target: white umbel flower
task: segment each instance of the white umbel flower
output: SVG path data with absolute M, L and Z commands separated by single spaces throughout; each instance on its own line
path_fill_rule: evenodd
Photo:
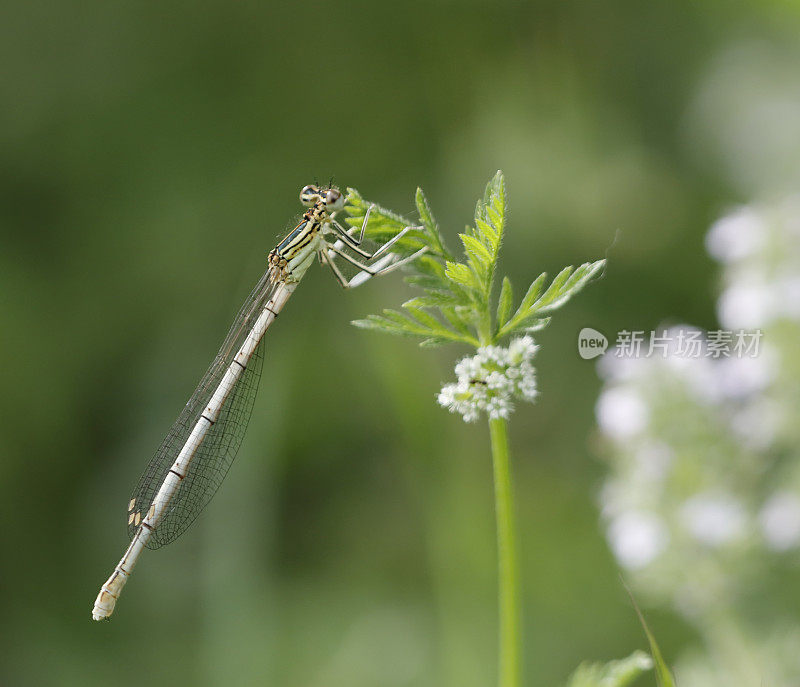
M 768 227 L 761 214 L 751 207 L 745 206 L 718 220 L 713 224 L 706 237 L 706 246 L 711 256 L 724 263 L 734 263 L 753 256 L 762 248 Z
M 612 520 L 607 531 L 608 541 L 617 559 L 622 566 L 630 570 L 638 570 L 646 567 L 658 557 L 666 548 L 670 536 L 664 523 L 656 514 L 642 511 L 628 511 L 619 515 Z
M 531 336 L 525 336 L 511 341 L 508 347 L 488 346 L 479 348 L 475 355 L 461 359 L 454 367 L 458 382 L 446 384 L 438 394 L 438 403 L 452 412 L 461 414 L 465 422 L 475 422 L 483 412 L 491 419 L 508 419 L 513 409 L 513 399 L 533 402 L 538 394 L 534 367 L 531 362 L 538 348 Z
M 744 535 L 747 525 L 747 513 L 745 508 L 733 495 L 722 493 L 702 493 L 693 496 L 684 503 L 680 510 L 680 514 L 684 525 L 696 540 L 709 546 L 718 547 L 736 541 Z
M 786 490 L 781 490 L 770 497 L 759 514 L 759 522 L 768 547 L 775 551 L 783 552 L 800 546 L 800 498 L 793 492 Z

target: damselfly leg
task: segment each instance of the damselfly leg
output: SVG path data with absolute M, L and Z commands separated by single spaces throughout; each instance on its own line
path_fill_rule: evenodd
M 410 230 L 422 230 L 424 227 L 414 226 L 408 226 L 403 229 L 372 253 L 367 252 L 360 247 L 363 242 L 370 215 L 373 209 L 374 205 L 370 205 L 365 215 L 358 240 L 350 233 L 356 229 L 352 227 L 349 231 L 343 227 L 336 221 L 334 216 L 330 217 L 328 224 L 340 238 L 344 244 L 367 260 L 373 259 L 385 252 L 393 245 L 407 234 Z
M 373 277 L 388 273 L 415 260 L 427 251 L 427 247 L 424 247 L 413 254 L 401 259 L 394 254 L 387 254 L 371 265 L 367 265 L 357 260 L 336 246 L 331 244 L 328 249 L 320 252 L 320 260 L 328 265 L 339 282 L 344 288 L 353 288 L 362 284 Z M 343 259 L 361 270 L 353 277 L 348 280 L 341 271 L 335 261 L 337 255 Z
M 319 253 L 320 261 L 329 266 L 337 280 L 345 288 L 353 288 L 376 276 L 385 274 L 414 261 L 427 251 L 427 246 L 404 258 L 392 253 L 384 254 L 398 241 L 410 231 L 423 229 L 416 226 L 407 226 L 371 253 L 361 248 L 366 231 L 370 215 L 374 206 L 370 205 L 364 217 L 358 238 L 352 235 L 356 228 L 344 229 L 331 215 L 327 223 L 338 239 L 323 248 Z M 354 277 L 348 279 L 339 268 L 335 259 L 337 255 L 360 270 Z M 359 261 L 343 250 L 345 246 L 364 258 L 365 262 Z M 382 256 L 382 258 L 370 264 L 365 263 Z

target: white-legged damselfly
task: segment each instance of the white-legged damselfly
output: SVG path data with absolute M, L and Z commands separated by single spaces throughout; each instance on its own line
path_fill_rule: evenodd
M 404 257 L 390 251 L 391 246 L 413 227 L 406 227 L 371 254 L 362 245 L 370 213 L 366 213 L 359 238 L 336 222 L 335 213 L 343 208 L 345 200 L 339 189 L 307 186 L 301 192 L 301 200 L 308 208 L 299 224 L 270 252 L 267 269 L 240 310 L 216 357 L 149 464 L 128 504 L 128 527 L 131 543 L 110 577 L 103 585 L 93 607 L 92 617 L 96 620 L 106 619 L 113 613 L 116 602 L 144 548 L 158 548 L 173 541 L 184 532 L 217 491 L 238 451 L 250 417 L 261 372 L 264 335 L 316 257 L 329 267 L 343 287 L 353 287 L 378 274 L 385 273 L 417 258 L 426 248 Z M 361 270 L 349 281 L 335 262 L 340 257 Z M 352 257 L 345 248 L 357 253 L 363 260 Z

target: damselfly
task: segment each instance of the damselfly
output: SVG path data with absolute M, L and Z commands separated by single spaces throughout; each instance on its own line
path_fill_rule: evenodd
M 299 197 L 308 208 L 300 222 L 269 254 L 267 269 L 242 307 L 213 362 L 149 464 L 128 504 L 127 522 L 131 544 L 96 598 L 92 614 L 96 621 L 111 616 L 121 591 L 145 547 L 154 549 L 169 543 L 182 534 L 217 491 L 238 451 L 251 414 L 261 371 L 264 335 L 316 257 L 329 267 L 344 288 L 357 286 L 373 276 L 391 271 L 419 257 L 425 248 L 403 258 L 388 249 L 413 227 L 406 227 L 371 254 L 362 247 L 371 209 L 366 212 L 359 237 L 336 222 L 335 214 L 344 207 L 344 197 L 338 189 L 306 186 Z M 353 278 L 347 280 L 336 262 L 337 256 L 361 270 Z M 363 261 L 350 256 L 345 247 L 359 255 Z

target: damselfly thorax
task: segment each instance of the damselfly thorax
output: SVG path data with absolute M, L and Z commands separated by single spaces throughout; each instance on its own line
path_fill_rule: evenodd
M 169 543 L 182 534 L 217 491 L 237 453 L 250 418 L 261 372 L 265 334 L 316 257 L 328 266 L 343 288 L 354 287 L 374 276 L 388 272 L 418 257 L 426 248 L 404 257 L 387 250 L 413 227 L 407 227 L 370 254 L 362 246 L 371 208 L 366 213 L 358 238 L 335 220 L 335 213 L 344 208 L 344 197 L 338 189 L 307 186 L 301 192 L 301 200 L 308 208 L 298 225 L 269 253 L 267 269 L 240 310 L 214 360 L 147 467 L 128 503 L 127 516 L 130 545 L 96 599 L 92 615 L 95 620 L 108 618 L 113 612 L 116 601 L 144 548 L 156 548 Z M 362 270 L 348 280 L 336 264 L 337 257 Z M 359 255 L 362 260 L 353 257 L 345 248 Z

